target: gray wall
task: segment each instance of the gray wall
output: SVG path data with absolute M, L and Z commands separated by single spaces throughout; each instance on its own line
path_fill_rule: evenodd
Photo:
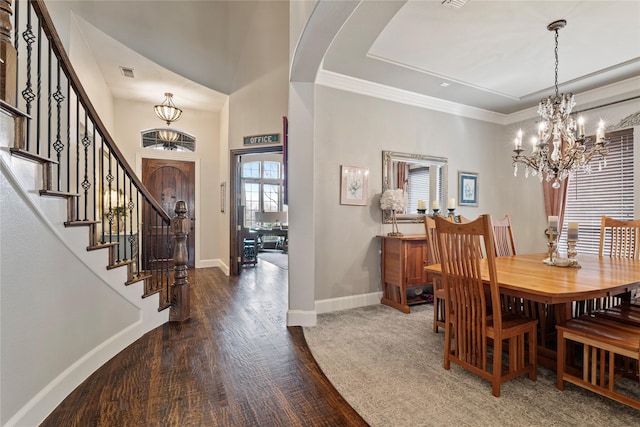
M 520 253 L 545 252 L 544 232 L 546 221 L 541 184 L 537 178 L 525 178 L 522 168 L 514 178 L 512 163 L 512 125 L 505 126 L 461 117 L 316 85 L 314 166 L 315 272 L 315 301 L 380 291 L 380 240 L 375 236 L 390 232 L 390 225 L 382 224 L 379 197 L 382 190 L 382 151 L 387 150 L 445 157 L 449 160 L 449 196 L 458 199 L 457 188 L 458 171 L 479 172 L 479 207 L 457 207 L 456 212 L 472 219 L 486 212 L 498 217 L 509 214 L 512 219 L 517 248 Z M 369 167 L 369 201 L 367 206 L 340 205 L 340 165 Z M 640 108 L 640 103 L 636 101 L 600 110 L 586 117 L 591 122 L 597 123 L 597 117 L 607 117 L 607 122 L 613 124 Z M 424 234 L 423 224 L 400 223 L 399 228 L 405 234 Z

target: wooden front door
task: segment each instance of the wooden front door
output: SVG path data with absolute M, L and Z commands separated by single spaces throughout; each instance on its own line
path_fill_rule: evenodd
M 187 237 L 188 259 L 187 265 L 190 269 L 195 267 L 195 163 L 183 161 L 143 158 L 142 165 L 142 182 L 172 219 L 175 215 L 175 202 L 182 200 L 187 204 L 187 215 L 191 220 L 191 229 Z M 157 248 L 154 236 L 167 232 L 163 230 L 148 230 L 144 227 L 147 234 L 146 245 L 156 245 L 150 247 Z M 162 248 L 167 252 L 160 257 L 172 258 L 172 244 L 170 248 Z M 147 224 L 153 224 L 152 220 L 145 219 Z

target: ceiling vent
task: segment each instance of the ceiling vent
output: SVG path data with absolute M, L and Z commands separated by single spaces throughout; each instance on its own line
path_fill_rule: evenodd
M 119 66 L 122 75 L 126 77 L 132 78 L 136 77 L 134 75 L 134 69 L 132 68 L 120 66 L 120 68 Z
M 442 4 L 448 7 L 458 9 L 462 8 L 466 3 L 469 0 L 442 0 Z

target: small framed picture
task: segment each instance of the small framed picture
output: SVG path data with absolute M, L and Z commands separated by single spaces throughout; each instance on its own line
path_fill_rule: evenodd
M 368 168 L 348 166 L 341 166 L 341 191 L 340 204 L 347 205 L 367 205 L 368 201 Z
M 461 206 L 478 206 L 478 173 L 470 172 L 466 172 L 458 171 L 458 204 Z

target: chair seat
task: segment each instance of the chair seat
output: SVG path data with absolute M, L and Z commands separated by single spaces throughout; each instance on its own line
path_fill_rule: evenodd
M 505 339 L 522 333 L 522 331 L 529 330 L 537 326 L 538 320 L 512 313 L 504 313 L 502 316 L 502 335 Z M 495 334 L 493 322 L 493 318 L 489 316 L 487 324 L 488 335 L 493 337 Z
M 615 321 L 635 326 L 640 328 L 640 305 L 629 303 L 623 303 L 623 304 L 605 309 L 592 312 L 596 317 Z

